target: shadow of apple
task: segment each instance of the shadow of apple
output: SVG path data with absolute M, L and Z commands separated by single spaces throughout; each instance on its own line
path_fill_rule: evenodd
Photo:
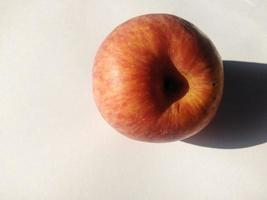
M 217 113 L 215 117 L 210 124 L 210 125 L 198 134 L 183 141 L 196 145 L 214 148 L 223 148 L 227 149 L 238 148 L 242 148 L 264 143 L 267 141 L 267 64 L 263 64 L 237 61 L 224 61 L 224 77 L 225 75 L 224 92 L 223 97 Z

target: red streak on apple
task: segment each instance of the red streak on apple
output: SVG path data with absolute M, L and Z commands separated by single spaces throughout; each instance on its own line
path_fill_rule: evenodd
M 196 27 L 183 19 L 169 14 L 149 14 L 133 18 L 120 25 L 108 35 L 97 52 L 93 69 L 93 92 L 96 104 L 104 119 L 113 127 L 121 133 L 133 139 L 151 142 L 165 142 L 185 139 L 199 132 L 210 122 L 215 114 L 221 99 L 223 87 L 223 70 L 221 58 L 211 41 Z

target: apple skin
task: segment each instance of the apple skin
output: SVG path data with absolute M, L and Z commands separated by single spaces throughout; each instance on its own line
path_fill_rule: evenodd
M 119 132 L 135 140 L 151 142 L 166 142 L 185 139 L 197 133 L 209 124 L 214 116 L 221 100 L 223 88 L 223 67 L 221 59 L 215 47 L 205 34 L 188 21 L 170 14 L 147 14 L 130 19 L 113 30 L 102 43 L 96 55 L 93 70 L 93 93 L 96 104 L 101 114 L 106 121 Z

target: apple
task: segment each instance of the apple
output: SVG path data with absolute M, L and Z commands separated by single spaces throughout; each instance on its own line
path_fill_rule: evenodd
M 98 50 L 93 67 L 93 89 L 94 99 L 101 114 L 106 121 L 119 132 L 133 139 L 150 142 L 165 142 L 185 139 L 197 133 L 209 124 L 214 116 L 221 100 L 223 88 L 223 68 L 220 56 L 212 43 L 205 34 L 189 22 L 179 17 L 168 14 L 148 14 L 133 18 L 116 27 L 105 39 Z

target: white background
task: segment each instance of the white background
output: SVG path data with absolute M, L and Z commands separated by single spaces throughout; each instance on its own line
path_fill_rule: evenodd
M 164 199 L 203 200 L 209 199 L 224 200 L 263 200 L 267 199 L 267 143 L 261 142 L 256 145 L 249 145 L 238 148 L 217 148 L 181 142 L 158 144 L 145 143 L 131 140 L 114 131 L 101 117 L 97 110 L 92 97 L 91 74 L 94 56 L 102 40 L 114 27 L 128 19 L 140 14 L 161 12 L 174 14 L 189 20 L 201 29 L 211 38 L 224 60 L 231 60 L 267 63 L 267 2 L 263 0 L 181 0 L 177 1 L 119 0 L 108 1 L 98 0 L 29 0 L 25 1 L 15 0 L 0 0 L 0 200 L 104 200 L 108 199 L 121 200 L 160 200 Z

